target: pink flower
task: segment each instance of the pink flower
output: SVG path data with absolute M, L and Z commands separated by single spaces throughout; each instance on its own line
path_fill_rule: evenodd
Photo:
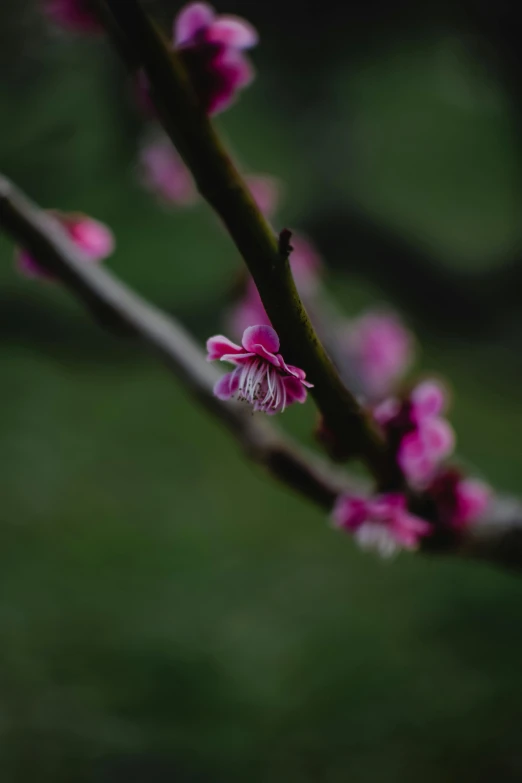
M 462 477 L 461 473 L 456 468 L 448 468 L 438 474 L 426 491 L 427 495 L 432 498 L 436 508 L 438 521 L 443 525 L 459 531 L 474 522 L 483 515 L 487 508 L 491 499 L 491 489 L 480 480 Z
M 245 20 L 232 16 L 218 16 L 211 6 L 202 2 L 195 2 L 187 5 L 179 12 L 174 24 L 174 45 L 179 51 L 189 72 L 194 86 L 207 113 L 214 114 L 224 110 L 233 103 L 238 92 L 250 84 L 254 77 L 254 71 L 243 51 L 256 45 L 258 37 L 254 28 Z
M 412 485 L 417 487 L 422 486 L 432 477 L 440 463 L 450 455 L 454 449 L 455 443 L 454 431 L 449 423 L 442 416 L 446 403 L 445 389 L 435 381 L 425 381 L 417 386 L 413 391 L 410 397 L 410 417 L 416 428 L 402 439 L 397 456 L 398 462 L 406 477 Z
M 94 5 L 94 0 L 43 0 L 43 9 L 52 22 L 68 30 L 86 33 L 96 33 L 101 31 L 102 27 L 96 15 Z
M 379 399 L 390 393 L 394 384 L 407 370 L 413 359 L 413 340 L 409 332 L 395 315 L 370 311 L 349 324 L 342 338 L 348 358 L 361 382 L 363 393 L 372 399 Z
M 139 157 L 139 174 L 144 186 L 157 195 L 163 202 L 180 206 L 192 205 L 197 199 L 197 194 L 194 182 L 190 173 L 179 155 L 167 137 L 159 137 L 142 145 Z
M 78 213 L 64 214 L 50 210 L 50 213 L 65 229 L 73 242 L 84 255 L 86 260 L 95 262 L 103 260 L 112 254 L 115 244 L 114 236 L 109 228 L 103 224 L 87 216 Z M 26 277 L 41 278 L 53 278 L 52 274 L 41 268 L 36 259 L 24 249 L 19 249 L 16 254 L 16 264 L 20 272 Z
M 415 388 L 408 399 L 402 402 L 393 398 L 384 401 L 374 409 L 374 418 L 385 430 L 391 445 L 397 451 L 397 461 L 409 483 L 416 489 L 424 487 L 434 476 L 439 466 L 453 451 L 455 444 L 455 436 L 452 427 L 442 415 L 446 402 L 446 394 L 444 388 L 435 381 L 424 381 Z
M 301 296 L 306 299 L 311 297 L 317 291 L 320 270 L 322 263 L 320 256 L 310 241 L 300 236 L 292 236 L 291 243 L 294 248 L 290 256 L 290 264 L 297 288 Z M 243 296 L 231 309 L 229 319 L 230 328 L 234 335 L 241 335 L 247 327 L 257 324 L 271 325 L 254 282 L 251 277 L 249 278 Z
M 255 411 L 261 411 L 272 414 L 284 411 L 285 407 L 295 402 L 304 403 L 307 395 L 307 388 L 311 388 L 312 384 L 306 381 L 306 374 L 299 368 L 286 364 L 282 356 L 278 353 L 280 345 L 279 339 L 272 327 L 265 325 L 257 325 L 246 328 L 242 340 L 242 346 L 237 345 L 220 334 L 207 340 L 208 361 L 220 360 L 235 364 L 236 368 L 222 377 L 216 384 L 213 392 L 219 399 L 227 400 L 233 397 L 250 403 Z
M 260 211 L 267 217 L 271 217 L 275 212 L 279 203 L 280 195 L 280 183 L 276 178 L 266 175 L 250 175 L 246 177 L 246 181 L 252 195 Z
M 356 540 L 363 549 L 375 549 L 382 557 L 389 557 L 401 549 L 415 550 L 421 538 L 430 534 L 433 530 L 429 523 L 411 514 L 407 509 L 405 497 L 400 494 L 385 494 L 371 498 L 348 495 L 343 495 L 338 498 L 333 511 L 333 521 L 336 526 L 352 532 Z

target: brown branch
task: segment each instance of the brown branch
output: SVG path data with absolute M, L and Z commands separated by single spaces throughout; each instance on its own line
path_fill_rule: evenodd
M 368 488 L 357 478 L 349 476 L 320 458 L 305 451 L 263 419 L 253 415 L 239 403 L 223 402 L 214 397 L 212 390 L 219 373 L 214 366 L 207 364 L 203 350 L 180 325 L 140 297 L 102 267 L 86 263 L 59 223 L 32 203 L 6 179 L 0 176 L 0 227 L 18 243 L 28 249 L 45 269 L 53 274 L 108 328 L 139 337 L 140 341 L 160 355 L 190 394 L 235 437 L 248 457 L 265 468 L 271 476 L 326 511 L 330 510 L 338 494 L 343 491 L 364 492 Z M 517 500 L 497 495 L 486 519 L 472 526 L 464 537 L 438 553 L 478 559 L 520 570 L 522 566 L 522 504 Z
M 292 489 L 328 510 L 341 489 L 355 484 L 318 457 L 306 453 L 262 419 L 253 416 L 242 404 L 222 402 L 213 395 L 213 387 L 219 376 L 218 368 L 207 363 L 202 349 L 182 327 L 135 293 L 103 267 L 87 263 L 58 222 L 48 214 L 31 203 L 11 182 L 0 176 L 0 226 L 18 243 L 29 250 L 42 267 L 62 281 L 76 298 L 80 300 L 105 327 L 117 332 L 137 336 L 164 359 L 190 393 L 216 418 L 231 431 L 251 459 L 267 468 L 270 474 Z
M 123 36 L 147 75 L 151 94 L 164 127 L 187 164 L 201 193 L 221 219 L 244 259 L 255 282 L 269 318 L 280 337 L 283 351 L 289 361 L 303 368 L 314 385 L 312 392 L 317 405 L 330 428 L 344 447 L 343 451 L 364 461 L 382 489 L 400 486 L 403 481 L 394 459 L 370 419 L 344 384 L 316 334 L 296 289 L 287 257 L 280 252 L 276 236 L 257 206 L 200 104 L 179 56 L 167 46 L 136 0 L 102 0 L 109 9 Z

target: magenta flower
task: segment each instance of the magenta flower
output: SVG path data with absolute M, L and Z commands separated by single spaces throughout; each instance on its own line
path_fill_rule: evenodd
M 413 515 L 408 511 L 404 495 L 391 493 L 369 498 L 351 495 L 343 495 L 338 498 L 333 511 L 333 519 L 335 526 L 350 531 L 362 549 L 375 549 L 382 557 L 389 557 L 401 549 L 415 550 L 418 546 L 420 539 L 432 533 L 432 526 L 427 522 Z
M 311 242 L 299 235 L 292 236 L 291 243 L 294 248 L 290 256 L 290 264 L 297 288 L 301 296 L 305 299 L 310 299 L 317 290 L 319 283 L 319 273 L 322 265 L 322 261 L 317 251 Z M 228 321 L 233 334 L 239 336 L 250 326 L 257 324 L 270 325 L 270 321 L 261 300 L 253 279 L 249 277 L 243 296 L 231 309 Z
M 221 335 L 214 336 L 207 341 L 208 361 L 220 360 L 236 365 L 235 369 L 222 377 L 215 385 L 214 393 L 219 399 L 227 400 L 233 397 L 247 402 L 253 406 L 254 411 L 262 411 L 268 414 L 273 414 L 284 411 L 285 407 L 295 402 L 304 403 L 307 395 L 307 388 L 311 388 L 312 384 L 306 381 L 304 371 L 285 362 L 279 351 L 280 344 L 278 336 L 272 327 L 265 325 L 256 325 L 246 329 L 243 335 L 242 346 L 237 345 Z
M 254 28 L 245 20 L 232 16 L 218 16 L 211 6 L 202 2 L 194 2 L 184 7 L 177 16 L 174 25 L 174 44 L 182 56 L 195 88 L 207 113 L 214 114 L 223 111 L 233 103 L 238 92 L 250 84 L 254 77 L 254 71 L 243 51 L 256 45 L 258 37 Z
M 397 461 L 409 483 L 416 489 L 424 487 L 434 476 L 439 466 L 453 451 L 455 443 L 454 431 L 449 423 L 442 416 L 446 403 L 446 394 L 444 388 L 436 381 L 425 381 L 415 388 L 408 399 L 402 402 L 393 398 L 386 400 L 374 409 L 374 417 L 387 433 L 390 443 L 397 453 Z
M 461 530 L 479 519 L 485 512 L 491 499 L 491 489 L 480 480 L 462 477 L 461 472 L 454 468 L 448 468 L 438 474 L 426 491 L 427 495 L 432 499 L 435 505 L 438 519 L 441 524 L 454 530 Z
M 413 340 L 410 333 L 395 315 L 388 313 L 369 312 L 349 323 L 341 337 L 347 356 L 360 383 L 364 395 L 374 400 L 384 397 L 392 391 L 393 386 L 405 373 L 413 360 Z
M 112 254 L 115 244 L 114 236 L 109 228 L 103 224 L 87 216 L 77 213 L 65 214 L 54 211 L 48 212 L 59 221 L 73 242 L 83 254 L 86 260 L 95 262 L 103 260 Z M 41 278 L 54 278 L 52 274 L 43 269 L 38 262 L 29 252 L 22 248 L 16 252 L 16 264 L 19 271 L 26 277 Z
M 193 204 L 197 199 L 197 192 L 192 176 L 179 155 L 167 137 L 159 137 L 145 143 L 142 147 L 139 156 L 139 175 L 143 185 L 167 204 L 185 206 Z
M 101 31 L 102 27 L 96 15 L 94 4 L 93 0 L 43 0 L 43 10 L 52 22 L 68 30 L 86 33 L 96 33 Z

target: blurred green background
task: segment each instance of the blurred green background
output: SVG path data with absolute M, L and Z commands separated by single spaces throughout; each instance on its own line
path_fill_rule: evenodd
M 3 783 L 280 781 L 286 783 L 513 781 L 522 780 L 521 580 L 477 563 L 403 556 L 390 564 L 365 555 L 330 530 L 325 517 L 245 463 L 222 429 L 189 401 L 169 374 L 139 347 L 104 334 L 58 287 L 23 280 L 13 271 L 11 243 L 0 237 L 0 778 Z M 287 198 L 278 223 L 307 229 L 327 256 L 330 285 L 349 314 L 383 300 L 399 306 L 423 345 L 420 365 L 448 376 L 455 390 L 453 417 L 462 454 L 500 489 L 518 492 L 522 456 L 520 263 L 522 187 L 517 37 L 509 5 L 466 2 L 452 12 L 450 4 L 404 4 L 327 2 L 309 11 L 288 1 L 261 5 L 244 1 L 218 8 L 244 14 L 260 28 L 262 44 L 254 55 L 260 78 L 219 124 L 246 168 L 282 177 Z M 65 36 L 46 27 L 35 3 L 4 0 L 0 9 L 0 168 L 44 206 L 85 211 L 113 226 L 119 245 L 109 267 L 191 327 L 201 341 L 221 327 L 221 314 L 240 262 L 206 206 L 169 213 L 137 185 L 134 164 L 142 122 L 133 107 L 126 76 L 104 42 Z M 284 416 L 284 425 L 310 443 L 314 413 L 311 403 Z M 149 4 L 160 19 L 169 20 L 179 6 L 168 2 Z

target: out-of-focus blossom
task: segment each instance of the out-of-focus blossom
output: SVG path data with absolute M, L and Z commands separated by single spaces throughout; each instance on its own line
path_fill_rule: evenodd
M 389 557 L 401 549 L 413 550 L 417 548 L 422 537 L 429 535 L 432 531 L 431 525 L 408 511 L 405 498 L 402 494 L 391 493 L 369 498 L 352 495 L 343 495 L 339 497 L 333 511 L 333 520 L 335 525 L 352 533 L 361 548 L 374 550 L 384 557 Z
M 340 338 L 342 345 L 341 350 L 346 353 L 347 359 L 353 367 L 353 371 L 360 383 L 365 397 L 375 400 L 380 399 L 391 393 L 396 382 L 405 374 L 413 359 L 413 340 L 411 335 L 396 315 L 389 313 L 369 312 L 349 323 Z
M 193 204 L 197 199 L 197 191 L 191 175 L 180 156 L 167 137 L 159 136 L 144 143 L 139 153 L 139 175 L 143 185 L 158 197 L 163 202 L 170 205 L 185 206 Z
M 215 114 L 229 107 L 234 101 L 239 91 L 249 85 L 254 77 L 254 71 L 244 51 L 256 45 L 258 38 L 257 32 L 247 21 L 233 16 L 219 16 L 210 5 L 200 2 L 194 2 L 184 7 L 175 19 L 174 28 L 174 45 L 181 55 L 189 72 L 194 87 L 206 111 L 210 114 Z
M 250 326 L 258 324 L 266 325 L 270 325 L 270 321 L 267 315 L 256 286 L 252 278 L 248 278 L 243 296 L 231 309 L 228 318 L 229 327 L 235 336 L 241 335 Z
M 393 399 L 386 400 L 374 409 L 374 418 L 385 429 L 392 447 L 396 449 L 398 463 L 410 484 L 417 489 L 424 487 L 434 476 L 442 461 L 450 455 L 455 445 L 455 437 L 452 427 L 442 415 L 446 404 L 446 394 L 444 388 L 435 381 L 425 381 L 418 385 L 412 392 L 408 400 L 401 401 Z
M 281 193 L 281 189 L 279 181 L 274 177 L 267 175 L 248 175 L 245 179 L 256 204 L 262 213 L 267 217 L 272 217 L 278 207 Z
M 217 383 L 213 392 L 219 399 L 226 400 L 235 397 L 252 405 L 254 410 L 272 414 L 284 411 L 285 407 L 295 402 L 302 403 L 306 400 L 307 389 L 313 385 L 305 380 L 306 376 L 303 370 L 286 363 L 279 352 L 280 342 L 277 334 L 269 325 L 255 325 L 245 330 L 241 347 L 220 335 L 211 338 L 207 341 L 208 361 L 220 360 L 236 365 L 234 370 L 224 375 Z
M 440 472 L 435 478 L 426 491 L 427 495 L 432 499 L 435 505 L 438 519 L 442 525 L 455 530 L 460 530 L 473 523 L 483 515 L 487 508 L 491 499 L 491 488 L 483 482 L 476 479 L 463 477 L 457 469 L 449 468 Z
M 94 4 L 94 0 L 43 0 L 43 8 L 45 13 L 52 22 L 68 30 L 86 33 L 96 33 L 101 31 L 102 27 L 96 15 Z
M 320 256 L 311 242 L 303 237 L 297 235 L 292 237 L 291 242 L 293 249 L 290 256 L 290 264 L 296 285 L 300 294 L 305 300 L 313 296 L 319 286 L 319 275 L 322 263 Z M 228 320 L 232 333 L 237 336 L 241 335 L 246 328 L 255 324 L 270 324 L 269 320 L 254 282 L 250 277 L 246 285 L 244 293 L 240 300 L 231 308 Z
M 82 253 L 87 261 L 97 262 L 103 260 L 112 254 L 115 244 L 113 233 L 106 225 L 85 215 L 77 213 L 66 214 L 53 211 L 49 212 L 65 229 L 69 237 Z M 54 278 L 52 274 L 43 269 L 35 258 L 24 248 L 17 250 L 15 259 L 18 270 L 26 277 L 41 278 Z

